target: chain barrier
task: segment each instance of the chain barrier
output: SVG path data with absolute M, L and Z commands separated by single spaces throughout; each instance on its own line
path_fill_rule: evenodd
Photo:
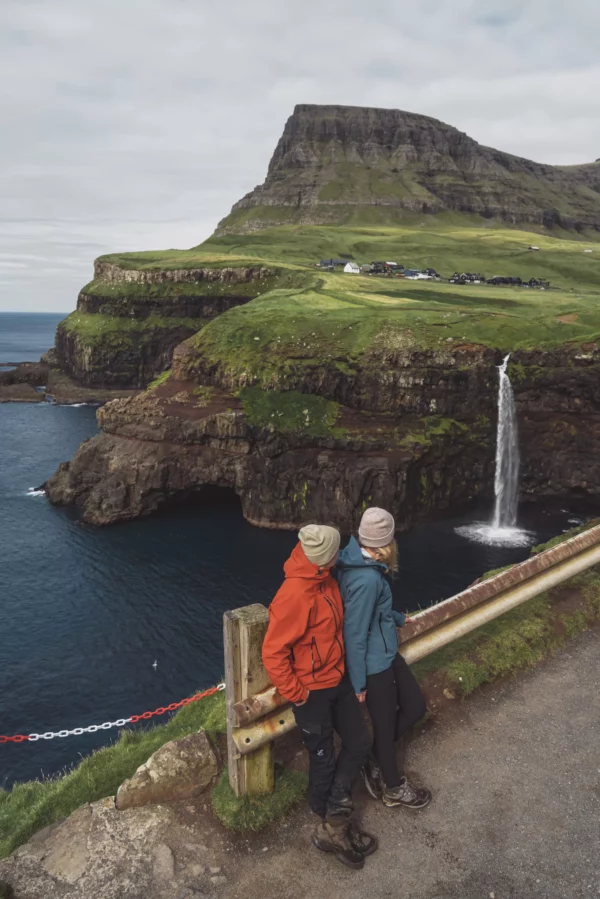
M 108 730 L 114 727 L 122 727 L 130 723 L 134 724 L 181 708 L 210 696 L 225 689 L 226 684 L 222 683 L 178 702 L 171 703 L 165 707 L 159 707 L 153 711 L 147 711 L 139 715 L 134 715 L 128 718 L 121 718 L 114 721 L 105 722 L 101 724 L 75 728 L 71 730 L 64 729 L 57 732 L 46 732 L 42 734 L 33 733 L 28 735 L 0 736 L 0 744 L 30 742 L 36 742 L 40 740 L 50 740 L 56 738 L 64 738 L 72 736 L 79 736 L 86 733 L 95 733 L 102 730 Z

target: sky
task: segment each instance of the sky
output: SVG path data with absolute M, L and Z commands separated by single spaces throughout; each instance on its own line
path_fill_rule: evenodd
M 600 4 L 595 0 L 409 0 L 117 0 L 88 3 L 77 0 L 1 0 L 0 25 L 0 311 L 72 311 L 80 287 L 92 278 L 92 259 L 105 252 L 194 246 L 208 237 L 235 201 L 264 180 L 268 163 L 286 120 L 297 103 L 347 104 L 397 108 L 433 116 L 459 128 L 483 144 L 542 162 L 571 165 L 600 158 Z

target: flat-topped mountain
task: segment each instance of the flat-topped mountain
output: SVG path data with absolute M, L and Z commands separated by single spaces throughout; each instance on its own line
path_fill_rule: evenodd
M 234 205 L 231 214 L 218 225 L 217 234 L 254 230 L 286 223 L 390 223 L 412 217 L 446 212 L 463 213 L 510 222 L 583 230 L 600 230 L 600 162 L 574 166 L 556 166 L 541 164 L 483 146 L 453 127 L 430 117 L 397 110 L 339 106 L 298 105 L 288 120 L 268 168 L 266 180 Z

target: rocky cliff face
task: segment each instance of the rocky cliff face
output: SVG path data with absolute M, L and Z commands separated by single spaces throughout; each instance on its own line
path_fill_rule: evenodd
M 85 387 L 142 388 L 170 366 L 174 347 L 199 330 L 207 323 L 229 309 L 248 302 L 277 280 L 277 272 L 262 266 L 144 270 L 129 269 L 100 259 L 95 262 L 95 279 L 79 293 L 76 311 L 58 326 L 55 347 L 57 364 L 62 371 Z
M 349 427 L 319 438 L 297 433 L 288 435 L 250 423 L 236 398 L 216 390 L 206 405 L 197 405 L 193 385 L 172 381 L 154 391 L 130 400 L 114 401 L 98 411 L 103 434 L 84 444 L 70 463 L 64 463 L 46 485 L 52 503 L 78 505 L 87 521 L 101 525 L 149 514 L 171 499 L 185 499 L 209 485 L 232 488 L 240 497 L 245 518 L 262 527 L 293 527 L 311 519 L 332 520 L 349 529 L 355 525 L 366 504 L 381 504 L 391 508 L 403 529 L 420 518 L 480 495 L 489 483 L 493 471 L 492 430 L 484 417 L 467 429 L 453 424 L 428 438 L 399 436 L 389 419 L 352 414 L 348 409 L 341 422 Z
M 427 377 L 415 370 L 404 374 L 404 385 L 383 376 L 353 393 L 349 389 L 335 427 L 316 436 L 308 430 L 282 431 L 276 410 L 266 421 L 254 421 L 242 393 L 239 399 L 221 386 L 198 388 L 193 382 L 173 380 L 134 399 L 113 401 L 98 412 L 103 434 L 83 445 L 70 463 L 64 463 L 46 487 L 52 503 L 77 505 L 90 523 L 106 524 L 148 514 L 170 500 L 190 497 L 208 485 L 227 487 L 238 493 L 246 519 L 263 527 L 293 527 L 314 519 L 335 521 L 347 531 L 355 527 L 365 505 L 379 504 L 391 509 L 402 529 L 416 521 L 491 494 L 494 468 L 496 377 L 492 359 L 480 348 L 472 348 L 470 373 L 428 369 Z M 526 495 L 600 494 L 600 352 L 594 348 L 588 353 L 523 354 L 512 368 L 521 425 L 522 493 Z M 339 396 L 338 386 L 321 382 L 320 389 Z M 306 418 L 312 396 L 306 393 Z
M 396 110 L 335 106 L 298 105 L 288 121 L 269 166 L 267 179 L 234 206 L 231 215 L 218 225 L 217 235 L 291 222 L 326 223 L 346 221 L 362 208 L 386 207 L 388 217 L 393 211 L 426 214 L 450 211 L 473 214 L 514 223 L 521 222 L 580 229 L 600 229 L 600 164 L 565 167 L 544 165 L 484 147 L 460 131 L 433 118 Z

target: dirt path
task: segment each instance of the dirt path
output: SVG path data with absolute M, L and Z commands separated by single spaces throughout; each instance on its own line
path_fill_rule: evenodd
M 581 899 L 600 896 L 600 629 L 580 636 L 550 662 L 502 686 L 489 689 L 458 707 L 453 721 L 431 727 L 409 745 L 407 766 L 434 790 L 434 803 L 422 813 L 386 809 L 360 794 L 358 799 L 365 826 L 380 838 L 380 848 L 361 872 L 349 871 L 311 846 L 312 815 L 304 809 L 271 833 L 238 842 L 213 825 L 201 809 L 183 805 L 117 812 L 111 800 L 81 809 L 66 821 L 41 834 L 0 865 L 0 877 L 14 886 L 16 899 L 243 899 L 462 899 Z
M 575 899 L 600 896 L 600 634 L 597 630 L 577 639 L 551 662 L 495 690 L 490 690 L 462 706 L 463 711 L 450 726 L 435 727 L 410 745 L 407 768 L 418 773 L 434 792 L 434 802 L 426 811 L 389 810 L 363 798 L 363 824 L 380 838 L 380 850 L 368 860 L 363 872 L 346 872 L 333 858 L 323 856 L 307 844 L 312 823 L 308 815 L 296 819 L 257 865 L 238 862 L 231 872 L 231 885 L 221 894 L 229 899 L 253 896 L 263 899 L 304 899 L 311 896 L 332 899 L 488 899 L 493 893 L 496 899 Z

